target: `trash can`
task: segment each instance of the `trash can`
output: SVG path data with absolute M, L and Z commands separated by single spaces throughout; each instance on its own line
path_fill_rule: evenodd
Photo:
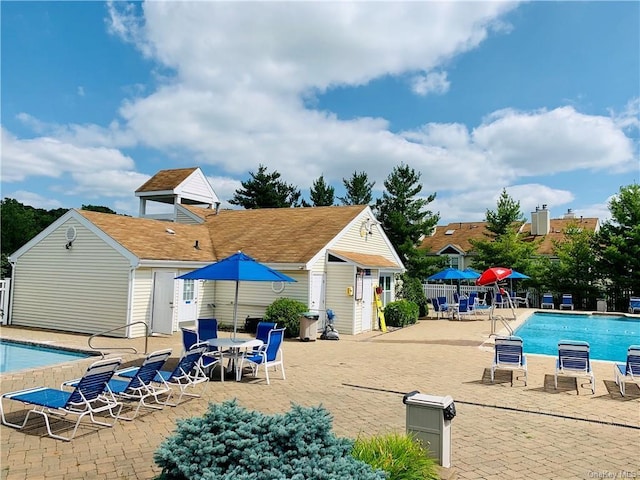
M 317 323 L 319 318 L 319 314 L 314 312 L 304 312 L 300 318 L 300 332 L 299 337 L 301 341 L 316 341 L 317 335 Z
M 456 415 L 455 405 L 451 396 L 439 396 L 427 395 L 414 391 L 404 395 L 403 402 L 406 406 L 406 430 L 416 438 L 422 441 L 424 446 L 428 448 L 430 454 L 442 467 L 451 468 L 451 421 Z
M 607 306 L 606 299 L 597 299 L 597 311 L 600 312 L 606 312 L 607 310 Z

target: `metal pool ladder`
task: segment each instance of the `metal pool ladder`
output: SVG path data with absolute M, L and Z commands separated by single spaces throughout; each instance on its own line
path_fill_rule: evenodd
M 148 339 L 150 335 L 150 329 L 148 325 L 145 321 L 136 321 L 131 323 L 91 335 L 88 340 L 88 345 L 90 349 L 95 350 L 100 352 L 102 358 L 104 358 L 106 350 L 115 351 L 130 351 L 135 354 L 139 353 L 135 347 L 126 346 L 122 347 L 106 347 L 98 348 L 92 345 L 92 340 L 97 337 L 109 333 L 125 328 L 127 328 L 134 325 L 141 324 L 145 325 L 146 332 L 144 342 L 144 354 L 148 354 Z

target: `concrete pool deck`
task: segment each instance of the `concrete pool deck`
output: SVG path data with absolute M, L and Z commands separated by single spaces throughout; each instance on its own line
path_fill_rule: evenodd
M 553 387 L 554 357 L 529 354 L 529 386 L 517 380 L 512 388 L 508 376 L 498 374 L 495 385 L 488 381 L 493 350 L 487 316 L 460 321 L 424 319 L 415 325 L 383 334 L 375 332 L 354 337 L 342 335 L 340 341 L 300 342 L 291 338 L 284 343 L 286 381 L 275 373 L 267 386 L 262 373 L 257 380 L 247 376 L 240 382 L 210 382 L 201 397 L 161 411 L 145 412 L 133 422 L 120 422 L 113 428 L 81 427 L 73 442 L 63 442 L 44 436 L 38 419 L 32 420 L 35 427 L 20 431 L 1 425 L 1 479 L 151 479 L 160 472 L 152 460 L 158 445 L 174 430 L 176 420 L 205 413 L 208 403 L 237 398 L 240 405 L 266 413 L 285 412 L 292 402 L 307 406 L 322 404 L 333 415 L 335 434 L 350 437 L 405 430 L 405 410 L 401 394 L 414 390 L 433 395 L 451 395 L 456 403 L 457 415 L 452 422 L 452 469 L 442 470 L 443 478 L 477 479 L 574 478 L 640 478 L 640 389 L 628 383 L 626 397 L 621 397 L 613 379 L 613 363 L 595 360 L 596 394 L 583 387 L 577 395 L 573 379 L 561 379 L 557 392 Z M 81 375 L 92 360 L 83 360 L 46 368 L 0 376 L 1 393 L 39 385 L 58 387 L 62 381 Z M 87 336 L 6 327 L 0 327 L 1 338 L 29 340 L 76 348 L 87 348 Z M 149 338 L 149 351 L 171 347 L 175 358 L 181 353 L 181 336 L 177 335 Z M 144 339 L 100 339 L 98 345 L 134 346 L 143 352 Z M 117 353 L 128 363 L 136 363 L 143 355 Z M 10 412 L 24 411 L 22 404 L 9 401 Z M 533 310 L 518 309 L 518 323 Z

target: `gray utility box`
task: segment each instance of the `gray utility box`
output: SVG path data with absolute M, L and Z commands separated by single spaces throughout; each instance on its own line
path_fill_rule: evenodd
M 404 396 L 403 401 L 406 405 L 406 428 L 407 432 L 423 442 L 424 446 L 428 448 L 430 454 L 442 467 L 451 468 L 451 420 L 456 414 L 454 401 L 451 396 L 437 396 L 421 394 L 416 391 L 408 393 Z
M 607 310 L 607 303 L 605 299 L 597 299 L 597 311 L 600 312 L 606 312 Z
M 319 317 L 319 313 L 309 312 L 304 312 L 300 318 L 300 332 L 299 337 L 301 341 L 316 341 L 317 337 L 317 325 Z

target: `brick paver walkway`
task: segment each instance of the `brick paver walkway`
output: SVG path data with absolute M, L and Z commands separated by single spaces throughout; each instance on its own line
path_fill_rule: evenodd
M 262 379 L 244 378 L 242 382 L 210 382 L 200 397 L 177 406 L 143 414 L 133 422 L 120 422 L 113 428 L 82 427 L 73 442 L 64 442 L 45 437 L 36 419 L 33 428 L 21 431 L 1 426 L 1 479 L 151 479 L 160 472 L 153 462 L 153 452 L 174 429 L 176 420 L 204 413 L 208 404 L 236 397 L 241 405 L 267 413 L 285 412 L 292 402 L 307 406 L 322 404 L 333 414 L 336 434 L 351 437 L 405 429 L 405 409 L 401 394 L 415 390 L 432 395 L 451 395 L 456 403 L 457 415 L 452 424 L 452 468 L 442 471 L 443 477 L 465 479 L 507 479 L 640 478 L 640 390 L 629 383 L 627 397 L 621 397 L 613 381 L 612 363 L 595 361 L 596 395 L 581 387 L 579 396 L 571 379 L 561 383 L 557 392 L 553 387 L 554 358 L 529 354 L 529 385 L 516 382 L 512 388 L 507 377 L 499 376 L 493 385 L 488 380 L 492 354 L 489 320 L 451 321 L 421 320 L 417 325 L 383 334 L 377 332 L 359 337 L 342 336 L 340 341 L 301 342 L 291 339 L 283 344 L 287 379 L 283 381 L 276 372 L 269 386 Z M 81 375 L 91 360 L 84 360 L 23 373 L 0 375 L 2 393 L 40 384 L 57 388 L 62 381 Z M 87 337 L 4 327 L 0 329 L 3 338 L 23 339 L 86 348 Z M 182 348 L 180 335 L 149 338 L 149 351 L 171 346 L 177 358 Z M 99 345 L 133 345 L 143 351 L 143 340 L 99 339 Z M 126 362 L 135 363 L 142 355 L 122 354 Z M 10 402 L 12 413 L 23 409 L 17 402 Z

